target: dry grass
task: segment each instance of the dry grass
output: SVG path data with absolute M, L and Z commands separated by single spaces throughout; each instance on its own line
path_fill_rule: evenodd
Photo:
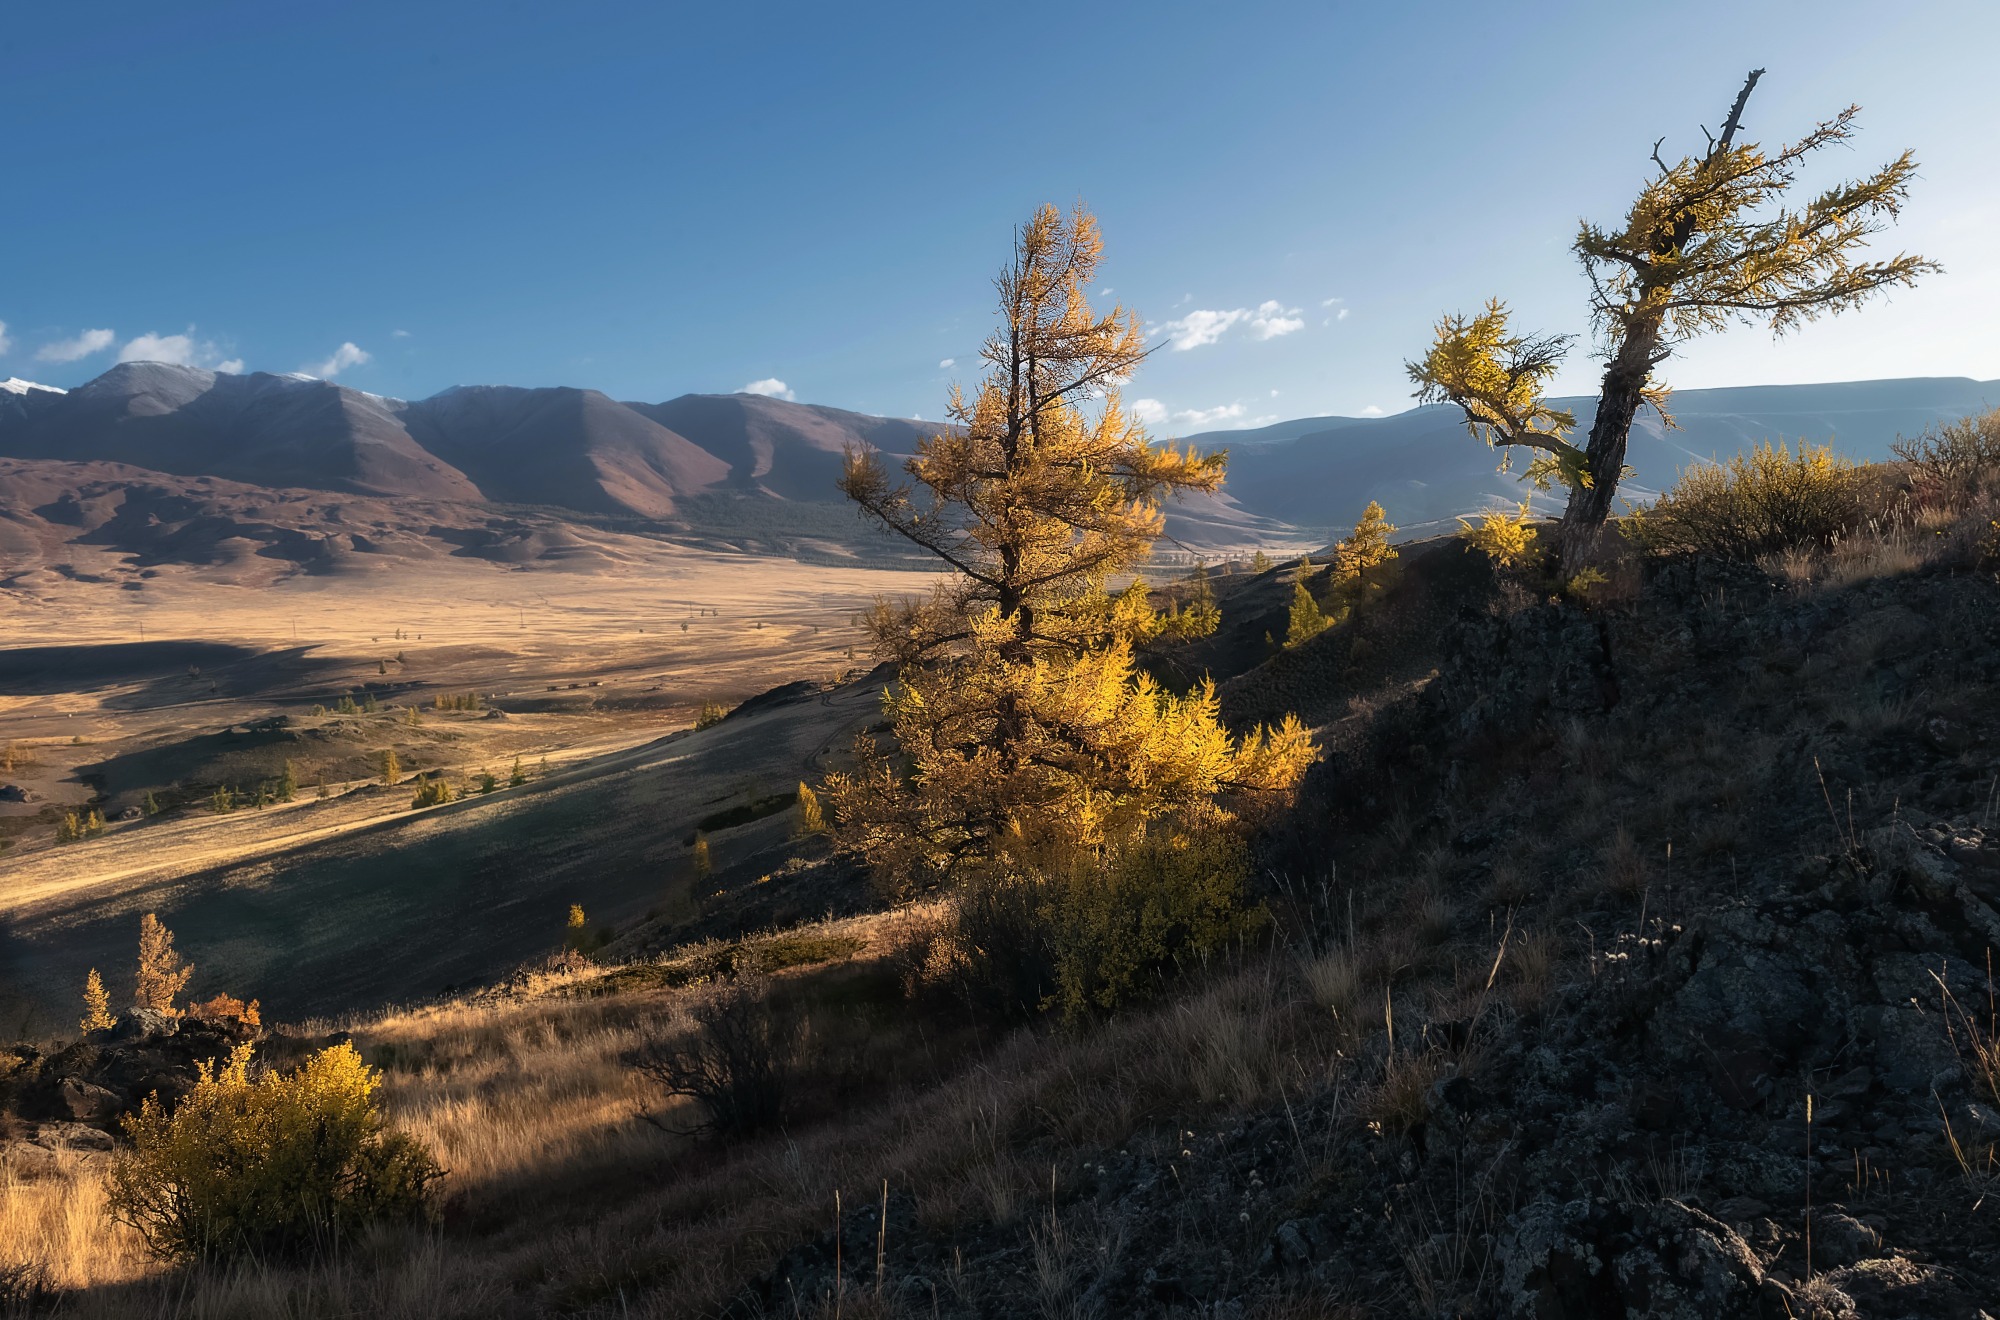
M 106 1206 L 108 1161 L 101 1156 L 65 1152 L 58 1155 L 54 1167 L 45 1175 L 26 1180 L 0 1168 L 0 1270 L 22 1265 L 38 1271 L 57 1289 L 79 1289 L 129 1282 L 146 1276 L 155 1268 L 137 1232 L 109 1222 Z
M 1047 1204 L 1047 1169 L 1124 1142 L 1164 1113 L 1242 1108 L 1319 1091 L 1334 1053 L 1334 1024 L 1309 999 L 1287 963 L 1259 960 L 1208 980 L 1173 1004 L 1076 1034 L 1015 1033 L 939 1066 L 940 1082 L 877 1085 L 868 1104 L 847 1104 L 836 1122 L 807 1123 L 784 1136 L 726 1147 L 672 1137 L 638 1119 L 638 1111 L 659 1101 L 620 1059 L 686 991 L 659 988 L 592 994 L 599 970 L 555 970 L 502 996 L 388 1015 L 353 1027 L 358 1046 L 385 1068 L 384 1105 L 394 1125 L 427 1141 L 450 1172 L 441 1228 L 387 1233 L 315 1267 L 164 1276 L 123 1231 L 108 1231 L 101 1216 L 103 1161 L 78 1161 L 60 1182 L 0 1185 L 0 1260 L 39 1261 L 62 1286 L 89 1289 L 69 1304 L 77 1317 L 147 1314 L 194 1317 L 497 1316 L 610 1307 L 616 1314 L 678 1316 L 712 1312 L 737 1285 L 825 1226 L 836 1189 L 889 1187 L 917 1198 L 922 1223 L 939 1230 L 970 1221 L 1013 1222 Z M 837 999 L 860 973 L 849 963 L 776 976 L 773 984 Z M 892 1051 L 921 1057 L 925 1028 L 899 1012 L 874 1021 Z M 1076 1225 L 1033 1222 L 1055 1279 Z

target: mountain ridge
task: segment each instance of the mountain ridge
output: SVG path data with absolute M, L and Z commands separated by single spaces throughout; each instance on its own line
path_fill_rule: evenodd
M 621 520 L 658 534 L 706 537 L 758 553 L 837 545 L 868 554 L 886 551 L 840 497 L 836 484 L 847 448 L 869 446 L 899 460 L 939 425 L 751 394 L 687 394 L 652 404 L 578 387 L 456 386 L 410 401 L 298 375 L 220 373 L 162 363 L 122 363 L 68 392 L 12 380 L 0 396 L 0 459 L 23 460 L 0 473 L 0 521 L 12 523 L 11 544 L 49 546 L 85 533 L 139 552 L 134 519 L 77 520 L 135 469 L 180 480 L 154 483 L 190 523 L 266 546 L 344 536 L 322 517 L 280 529 L 251 514 L 260 487 L 282 512 L 308 505 L 286 491 L 364 498 L 382 523 L 406 512 L 414 537 L 527 508 L 548 521 Z M 1177 500 L 1167 507 L 1167 540 L 1191 557 L 1313 545 L 1338 535 L 1375 499 L 1409 535 L 1436 529 L 1473 510 L 1527 501 L 1553 512 L 1557 497 L 1536 492 L 1469 438 L 1457 408 L 1429 405 L 1383 417 L 1305 417 L 1245 431 L 1198 432 L 1182 438 L 1199 448 L 1231 451 L 1226 492 Z M 1933 377 L 1677 391 L 1670 404 L 1680 428 L 1668 431 L 1650 411 L 1634 427 L 1626 493 L 1643 502 L 1695 460 L 1725 457 L 1761 440 L 1807 438 L 1857 458 L 1883 458 L 1893 437 L 2000 402 L 2000 381 Z M 1558 399 L 1587 429 L 1593 399 Z M 145 534 L 144 554 L 193 540 Z M 73 489 L 64 501 L 47 495 L 67 478 Z M 436 509 L 466 509 L 441 521 Z

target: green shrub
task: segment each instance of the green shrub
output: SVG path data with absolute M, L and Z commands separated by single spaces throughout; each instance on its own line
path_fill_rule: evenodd
M 1188 835 L 1174 832 L 1148 838 L 1127 849 L 1103 870 L 1072 874 L 1059 890 L 1056 911 L 1057 1004 L 1066 1018 L 1076 1018 L 1090 1009 L 1113 1009 L 1141 995 L 1147 986 L 1190 961 L 1199 961 L 1255 926 L 1263 914 L 1245 905 L 1248 853 L 1238 840 L 1217 830 Z
M 411 805 L 413 809 L 445 804 L 454 800 L 454 793 L 450 784 L 442 777 L 419 780 Z
M 1167 831 L 1143 839 L 1104 859 L 1090 859 L 1049 871 L 989 875 L 971 883 L 957 895 L 939 947 L 929 953 L 927 976 L 946 980 L 977 1007 L 1011 1016 L 1056 1010 L 1068 1021 L 1135 1002 L 1181 967 L 1202 960 L 1261 922 L 1262 912 L 1246 904 L 1247 853 L 1239 839 L 1219 830 Z
M 1783 550 L 1825 548 L 1858 523 L 1864 515 L 1863 487 L 1857 467 L 1822 445 L 1809 447 L 1802 440 L 1795 449 L 1767 444 L 1718 464 L 1704 464 L 1688 469 L 1652 509 L 1636 512 L 1623 523 L 1627 537 L 1646 549 L 1663 553 L 1702 553 L 1748 561 Z
M 417 1217 L 427 1209 L 431 1185 L 442 1175 L 433 1158 L 411 1137 L 386 1130 L 373 1101 L 380 1078 L 347 1043 L 320 1051 L 293 1073 L 252 1072 L 253 1045 L 240 1044 L 221 1068 L 205 1063 L 194 1088 L 169 1115 L 153 1097 L 125 1122 L 133 1149 L 113 1170 L 109 1207 L 114 1218 L 138 1230 L 156 1254 L 179 1261 L 298 1255 L 330 1245 L 374 1221 Z

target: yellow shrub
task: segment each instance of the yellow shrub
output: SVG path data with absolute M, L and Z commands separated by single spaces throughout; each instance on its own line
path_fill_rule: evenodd
M 371 1221 L 420 1215 L 440 1169 L 413 1138 L 386 1130 L 372 1100 L 380 1078 L 347 1043 L 320 1051 L 293 1073 L 251 1072 L 253 1046 L 238 1046 L 223 1066 L 203 1065 L 196 1086 L 169 1115 L 154 1097 L 125 1122 L 134 1148 L 114 1169 L 109 1204 L 114 1217 L 138 1230 L 155 1252 L 170 1259 L 190 1260 L 295 1254 L 328 1245 Z
M 1460 517 L 1461 535 L 1471 547 L 1481 550 L 1500 568 L 1510 568 L 1527 560 L 1538 537 L 1538 531 L 1530 526 L 1529 504 L 1524 500 L 1518 513 L 1511 514 L 1500 510 L 1490 510 L 1482 514 L 1477 524 Z
M 1774 552 L 1827 546 L 1862 519 L 1863 494 L 1856 467 L 1824 446 L 1808 447 L 1802 440 L 1795 449 L 1769 443 L 1720 464 L 1704 464 L 1688 469 L 1655 506 L 1624 520 L 1626 536 L 1648 550 L 1666 553 L 1702 553 L 1746 560 Z

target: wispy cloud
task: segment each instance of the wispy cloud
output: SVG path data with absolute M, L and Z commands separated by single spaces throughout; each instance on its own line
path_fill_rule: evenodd
M 195 339 L 195 327 L 190 325 L 185 333 L 166 335 L 150 332 L 133 337 L 120 349 L 117 360 L 121 363 L 146 361 L 224 371 L 241 371 L 241 359 L 223 359 L 222 350 L 215 342 Z
M 743 393 L 790 400 L 794 399 L 794 391 L 782 380 L 774 377 L 752 381 L 742 388 Z
M 112 329 L 87 329 L 74 338 L 56 341 L 43 345 L 35 354 L 36 360 L 59 363 L 73 362 L 110 348 L 116 340 Z
M 1252 316 L 1248 309 L 1215 310 L 1208 309 L 1194 309 L 1181 318 L 1161 322 L 1148 333 L 1170 335 L 1174 351 L 1186 351 L 1217 342 L 1229 329 Z
M 402 339 L 411 337 L 411 332 L 405 329 L 398 328 L 391 331 L 391 338 Z
M 1210 427 L 1220 423 L 1241 420 L 1246 410 L 1242 404 L 1229 404 L 1206 409 L 1184 410 L 1173 415 L 1177 423 L 1198 427 Z
M 939 369 L 949 369 L 955 367 L 955 359 L 949 357 L 942 359 L 939 363 Z
M 1277 300 L 1265 300 L 1255 308 L 1213 309 L 1194 309 L 1178 318 L 1163 321 L 1151 327 L 1147 333 L 1153 336 L 1168 335 L 1174 351 L 1186 351 L 1215 343 L 1235 327 L 1246 324 L 1254 340 L 1264 341 L 1292 333 L 1306 325 L 1300 309 L 1286 306 Z
M 242 358 L 230 358 L 217 363 L 212 369 L 220 373 L 231 374 L 242 374 L 246 364 Z
M 4 355 L 12 347 L 12 341 L 6 333 L 6 325 L 5 321 L 0 321 L 0 355 Z
M 363 365 L 372 360 L 372 355 L 352 342 L 344 342 L 324 361 L 306 366 L 303 370 L 308 374 L 330 381 L 343 371 L 355 366 Z
M 1171 423 L 1181 434 L 1206 429 L 1241 429 L 1266 425 L 1279 420 L 1276 414 L 1251 416 L 1247 404 L 1240 401 L 1207 408 L 1172 409 L 1158 399 L 1143 398 L 1131 402 L 1130 412 L 1144 424 L 1156 426 Z
M 1361 409 L 1358 415 L 1364 417 L 1378 417 L 1385 416 L 1385 410 L 1379 406 L 1371 404 Z
M 1249 321 L 1252 333 L 1258 340 L 1267 340 L 1289 334 L 1303 328 L 1305 323 L 1298 308 L 1286 308 L 1274 300 L 1267 300 L 1259 305 Z

